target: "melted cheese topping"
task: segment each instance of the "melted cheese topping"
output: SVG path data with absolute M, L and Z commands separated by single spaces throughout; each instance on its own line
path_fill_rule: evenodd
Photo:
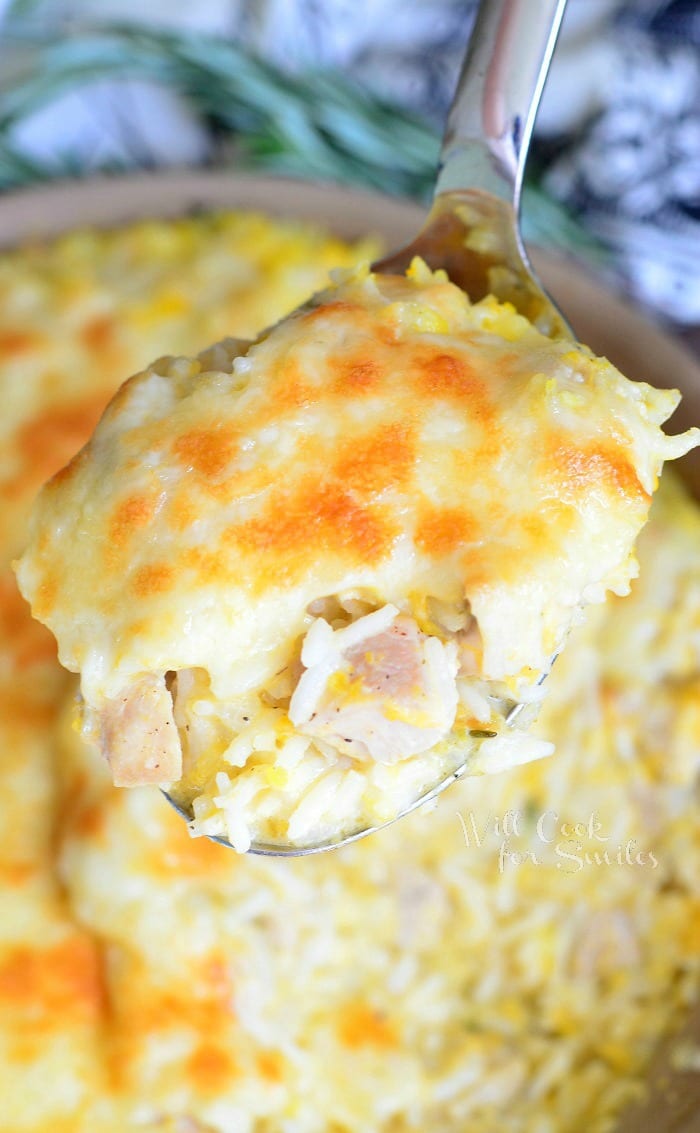
M 581 599 L 601 597 L 606 586 L 624 592 L 635 572 L 632 543 L 644 521 L 662 461 L 697 444 L 695 435 L 667 439 L 658 428 L 677 404 L 679 395 L 625 380 L 610 364 L 567 342 L 551 342 L 510 309 L 488 300 L 474 306 L 445 279 L 418 271 L 409 279 L 352 278 L 280 325 L 242 356 L 238 345 L 217 347 L 195 360 L 166 359 L 127 383 L 113 400 L 89 446 L 46 487 L 35 509 L 31 542 L 18 567 L 22 589 L 59 641 L 62 662 L 80 675 L 87 703 L 116 694 L 138 673 L 200 667 L 210 674 L 214 694 L 224 700 L 269 679 L 289 657 L 291 643 L 309 626 L 308 606 L 314 599 L 358 587 L 405 607 L 416 593 L 455 603 L 467 596 L 484 640 L 483 674 L 490 679 L 518 678 L 525 670 L 544 671 Z
M 420 632 L 416 617 L 427 601 L 469 609 L 481 639 L 477 674 L 491 696 L 510 688 L 516 701 L 546 673 L 582 602 L 601 601 L 607 588 L 623 595 L 637 570 L 632 547 L 647 513 L 663 460 L 689 450 L 699 433 L 668 439 L 659 427 L 677 404 L 678 394 L 630 382 L 605 361 L 566 341 L 550 341 L 511 308 L 490 299 L 472 306 L 461 291 L 417 261 L 405 278 L 352 274 L 264 335 L 246 351 L 238 341 L 224 343 L 192 360 L 166 357 L 125 384 L 112 401 L 88 446 L 46 486 L 35 509 L 30 545 L 19 565 L 20 584 L 34 611 L 57 635 L 62 663 L 80 673 L 88 720 L 121 785 L 177 782 L 186 771 L 180 800 L 210 799 L 195 812 L 197 833 L 227 833 L 239 850 L 249 848 L 251 833 L 235 830 L 242 808 L 267 809 L 261 840 L 315 840 L 394 816 L 454 766 L 454 747 L 503 731 L 503 715 L 492 733 L 475 728 L 457 702 L 458 646 Z M 302 677 L 318 694 L 300 713 L 300 692 L 267 717 L 276 739 L 254 735 L 243 758 L 226 708 L 292 670 L 317 600 L 354 591 L 403 616 L 367 647 L 391 660 L 403 640 L 404 690 L 399 700 L 370 691 L 381 680 L 382 662 L 321 663 Z M 518 737 L 503 736 L 483 748 L 495 768 L 521 761 Z M 362 786 L 352 756 L 408 765 Z M 299 760 L 296 747 L 277 756 L 289 727 L 317 741 Z M 215 719 L 206 738 L 194 717 L 207 699 Z M 173 712 L 166 686 L 167 673 L 178 674 Z M 438 753 L 433 764 L 411 758 L 429 750 Z M 282 808 L 267 804 L 278 790 L 287 796 Z M 211 824 L 212 811 L 227 812 L 223 827 Z M 287 806 L 309 794 L 300 816 Z M 338 700 L 343 673 L 353 694 Z M 346 776 L 320 776 L 336 762 Z M 257 715 L 248 732 L 270 730 Z M 379 812 L 369 796 L 393 801 Z M 411 668 L 430 680 L 406 682 Z M 185 679 L 191 709 L 181 707 Z M 323 829 L 309 824 L 326 811 Z
M 675 1026 L 700 989 L 700 835 L 695 794 L 700 746 L 700 511 L 666 472 L 650 520 L 639 541 L 641 575 L 624 601 L 611 600 L 574 631 L 549 680 L 552 687 L 536 731 L 557 741 L 558 757 L 498 776 L 458 783 L 432 813 L 415 815 L 342 853 L 295 861 L 241 858 L 205 839 L 193 839 L 156 789 L 115 790 L 105 766 L 75 730 L 75 683 L 57 665 L 52 635 L 31 618 L 7 565 L 23 537 L 35 474 L 26 464 L 11 518 L 0 508 L 0 1087 L 2 1133 L 226 1133 L 234 1129 L 404 1133 L 416 1127 L 475 1133 L 609 1128 L 620 1108 L 640 1094 L 656 1037 Z M 48 336 L 71 368 L 48 377 L 39 363 L 20 382 L 13 354 L 0 351 L 4 472 L 16 477 L 22 437 L 32 436 L 43 391 L 51 390 L 41 435 L 48 473 L 66 456 L 64 425 L 70 406 L 88 404 L 112 382 L 79 353 L 80 319 L 66 320 L 62 297 L 80 281 L 87 310 L 95 288 L 115 313 L 147 302 L 139 280 L 147 274 L 173 286 L 217 260 L 221 282 L 228 280 L 231 247 L 219 257 L 220 229 L 209 217 L 118 234 L 82 234 L 25 255 L 0 256 L 0 330 L 10 335 L 22 294 L 44 295 L 22 332 Z M 259 248 L 309 262 L 322 237 L 301 250 L 286 225 L 241 217 L 225 221 L 233 231 L 258 233 L 245 252 L 253 275 Z M 246 302 L 270 322 L 280 295 L 261 280 Z M 141 361 L 172 330 L 143 318 Z M 226 322 L 225 288 L 214 288 L 206 317 Z M 74 434 L 75 445 L 88 439 L 88 416 Z M 130 248 L 130 279 L 123 271 L 123 247 Z

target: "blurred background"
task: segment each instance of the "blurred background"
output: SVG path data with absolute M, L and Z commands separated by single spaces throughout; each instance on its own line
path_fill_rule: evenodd
M 228 166 L 359 184 L 425 200 L 433 180 L 441 127 L 477 5 L 471 0 L 0 0 L 0 191 L 12 190 L 47 179 L 137 168 L 202 165 Z M 700 348 L 700 0 L 570 0 L 536 128 L 523 209 L 528 238 L 573 253 Z

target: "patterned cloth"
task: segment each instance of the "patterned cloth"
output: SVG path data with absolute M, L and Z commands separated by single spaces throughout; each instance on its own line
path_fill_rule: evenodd
M 543 185 L 613 251 L 617 273 L 635 298 L 681 324 L 700 323 L 700 0 L 570 0 L 538 121 L 531 158 L 543 172 Z M 200 30 L 233 37 L 284 68 L 298 71 L 320 66 L 347 71 L 364 86 L 428 117 L 437 125 L 443 121 L 476 8 L 476 0 L 200 0 L 195 4 L 162 0 L 35 0 L 34 11 L 46 18 L 67 17 L 94 21 L 124 20 Z M 210 140 L 195 114 L 177 94 L 134 79 L 120 82 L 117 99 L 113 80 L 92 84 L 88 98 L 69 92 L 26 118 L 16 129 L 13 141 L 30 156 L 70 151 L 78 163 L 93 169 L 111 160 L 138 165 L 197 163 L 210 155 Z
M 671 318 L 689 324 L 700 322 L 700 5 L 690 0 L 646 0 L 620 8 L 610 30 L 607 52 L 600 52 L 600 41 L 589 41 L 585 49 L 590 56 L 589 82 L 594 74 L 597 100 L 566 132 L 560 132 L 550 145 L 540 144 L 536 151 L 547 166 L 545 186 L 585 222 L 588 228 L 612 248 L 635 296 Z M 561 83 L 562 67 L 552 83 Z

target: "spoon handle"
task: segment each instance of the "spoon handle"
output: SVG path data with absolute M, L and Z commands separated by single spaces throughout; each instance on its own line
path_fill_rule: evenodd
M 552 55 L 566 0 L 481 0 L 445 130 L 436 194 L 456 190 L 481 190 L 508 201 L 518 208 L 524 165 L 536 113 Z

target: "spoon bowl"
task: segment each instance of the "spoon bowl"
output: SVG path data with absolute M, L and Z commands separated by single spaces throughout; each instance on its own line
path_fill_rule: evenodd
M 474 303 L 490 294 L 502 302 L 509 302 L 544 334 L 550 337 L 574 337 L 569 324 L 536 277 L 523 246 L 513 204 L 478 189 L 447 191 L 437 196 L 423 229 L 410 244 L 373 264 L 373 271 L 384 274 L 404 274 L 414 257 L 420 257 L 433 270 L 444 269 L 452 282 L 457 284 Z

